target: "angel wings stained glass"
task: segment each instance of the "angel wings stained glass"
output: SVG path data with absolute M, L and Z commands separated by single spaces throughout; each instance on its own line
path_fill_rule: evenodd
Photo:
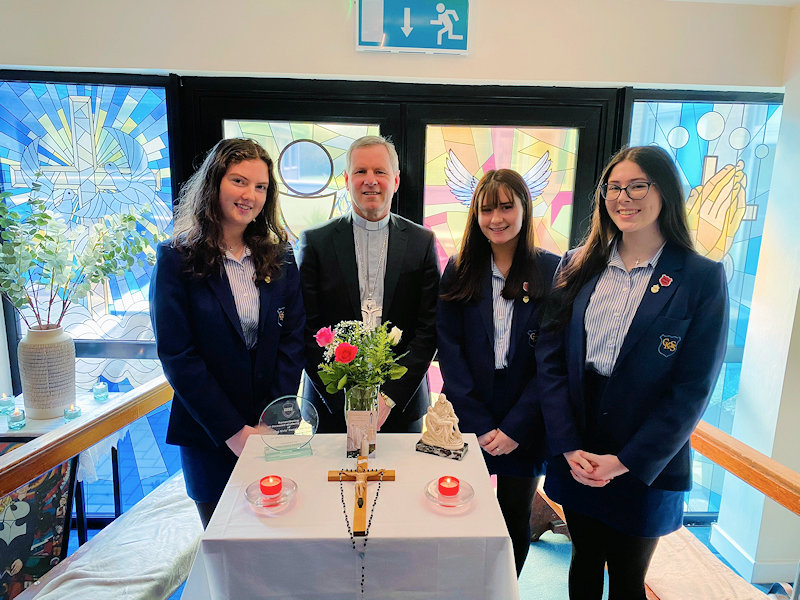
M 578 130 L 570 128 L 551 128 L 429 125 L 426 131 L 425 179 L 424 198 L 424 224 L 435 233 L 437 240 L 437 254 L 443 268 L 448 257 L 458 251 L 466 221 L 469 205 L 477 182 L 489 169 L 512 168 L 522 174 L 531 192 L 536 245 L 560 254 L 568 249 L 571 224 L 578 142 Z

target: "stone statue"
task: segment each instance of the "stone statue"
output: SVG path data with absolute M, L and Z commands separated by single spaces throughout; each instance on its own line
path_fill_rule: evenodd
M 458 418 L 455 414 L 452 404 L 446 399 L 445 395 L 441 394 L 435 404 L 429 407 L 425 418 L 426 430 L 421 441 L 425 444 L 451 450 L 460 450 L 465 446 L 458 425 Z

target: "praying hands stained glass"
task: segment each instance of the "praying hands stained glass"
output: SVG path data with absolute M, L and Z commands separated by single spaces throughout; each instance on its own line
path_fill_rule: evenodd
M 703 420 L 727 432 L 731 433 L 739 386 L 739 378 L 760 249 L 782 109 L 778 103 L 726 103 L 663 101 L 635 101 L 631 126 L 630 145 L 659 145 L 674 157 L 683 184 L 689 228 L 698 253 L 723 263 L 728 280 L 730 307 L 728 351 L 718 382 Z M 724 471 L 703 456 L 695 455 L 695 484 L 687 499 L 687 510 L 713 513 L 719 509 Z

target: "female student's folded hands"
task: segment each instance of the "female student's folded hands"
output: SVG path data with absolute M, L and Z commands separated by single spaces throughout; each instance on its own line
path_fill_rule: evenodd
M 498 429 L 494 429 L 479 437 L 478 441 L 482 449 L 492 455 L 496 456 L 510 453 L 520 445 L 517 442 Z
M 580 483 L 593 487 L 603 487 L 613 478 L 628 472 L 628 468 L 620 462 L 616 455 L 607 454 L 601 455 L 581 450 L 574 450 L 563 454 L 570 467 L 573 478 Z

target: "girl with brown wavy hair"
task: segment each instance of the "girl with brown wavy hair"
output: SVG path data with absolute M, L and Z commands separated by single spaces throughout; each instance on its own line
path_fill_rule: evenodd
M 267 403 L 281 396 L 297 393 L 303 361 L 302 333 L 305 319 L 297 267 L 283 227 L 278 222 L 277 189 L 271 157 L 255 141 L 244 139 L 227 139 L 216 144 L 183 189 L 178 207 L 173 238 L 160 246 L 150 289 L 151 311 L 158 352 L 166 377 L 175 391 L 166 441 L 179 446 L 188 495 L 196 502 L 204 527 L 208 522 L 235 463 Z

